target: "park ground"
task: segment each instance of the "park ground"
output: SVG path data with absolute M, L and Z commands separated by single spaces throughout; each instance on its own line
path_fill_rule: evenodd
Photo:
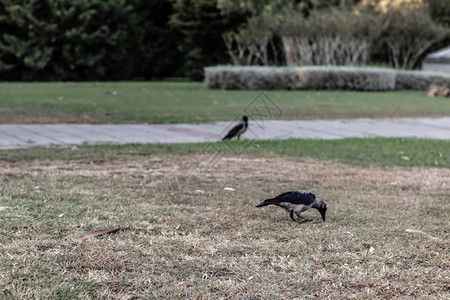
M 380 138 L 331 141 L 292 140 L 264 142 L 258 141 L 238 154 L 230 151 L 218 156 L 201 144 L 50 147 L 0 151 L 0 298 L 93 299 L 184 299 L 188 298 L 295 299 L 365 299 L 369 298 L 398 299 L 445 299 L 448 295 L 449 262 L 448 255 L 449 239 L 448 224 L 450 185 L 449 141 Z M 285 211 L 276 207 L 255 208 L 260 201 L 292 189 L 309 189 L 328 204 L 327 221 L 323 223 L 318 212 L 313 210 L 306 212 L 314 221 L 300 225 L 293 222 Z M 447 99 L 431 99 L 428 103 L 420 92 L 392 92 L 399 117 L 450 115 Z M 1 117 L 12 113 L 29 117 L 33 108 L 38 120 L 49 118 L 42 111 L 54 110 L 54 117 L 65 108 L 70 115 L 89 115 L 86 93 L 78 97 L 79 110 L 73 113 L 46 94 L 18 107 L 16 102 L 0 109 Z M 184 111 L 168 104 L 164 109 L 156 109 L 155 116 L 167 113 L 174 117 L 173 122 L 224 120 L 225 116 L 210 110 L 203 119 L 197 109 Z M 391 117 L 384 93 L 329 92 L 342 100 L 349 94 L 357 104 L 367 97 L 382 117 Z M 98 106 L 104 107 L 92 116 L 103 116 L 120 123 L 120 108 L 115 108 L 104 91 L 116 91 L 100 84 Z M 215 91 L 223 108 L 230 104 L 229 116 L 239 114 L 240 102 L 232 102 L 227 91 Z M 84 240 L 79 238 L 88 232 L 116 225 L 122 227 L 118 232 Z M 318 106 L 316 117 L 346 108 L 327 99 L 333 106 Z M 316 98 L 318 92 L 290 92 L 291 98 Z M 206 91 L 194 84 L 194 103 Z M 349 105 L 348 115 L 358 107 L 364 112 L 366 105 Z M 292 110 L 305 108 L 303 100 L 298 105 L 292 100 Z M 31 84 L 25 86 L 22 96 L 24 102 Z M 56 84 L 55 89 L 62 98 L 66 97 Z M 135 118 L 135 124 L 149 119 Z M 45 91 L 44 86 L 37 84 L 38 90 Z M 112 114 L 97 113 L 106 110 Z
M 448 223 L 450 170 L 446 168 L 363 167 L 310 159 L 268 158 L 247 155 L 223 157 L 212 163 L 199 163 L 201 157 L 171 154 L 103 160 L 10 161 L 1 163 L 2 188 L 1 193 L 1 271 L 2 295 L 23 298 L 102 298 L 107 299 L 154 298 L 326 298 L 399 298 L 444 299 L 448 294 L 449 263 L 448 258 Z M 277 207 L 254 208 L 259 201 L 294 188 L 307 188 L 314 192 L 328 204 L 327 222 L 323 222 L 317 211 L 306 212 L 306 216 L 314 218 L 313 222 L 300 225 L 291 221 L 287 213 Z M 83 240 L 79 240 L 84 233 L 119 224 L 123 229 L 114 234 Z

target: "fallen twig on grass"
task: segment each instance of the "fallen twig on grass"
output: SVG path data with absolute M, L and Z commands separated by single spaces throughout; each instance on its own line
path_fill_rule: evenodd
M 116 232 L 120 230 L 121 229 L 119 225 L 117 225 L 112 227 L 111 227 L 95 231 L 87 233 L 79 238 L 82 239 L 82 240 L 93 237 L 102 235 Z

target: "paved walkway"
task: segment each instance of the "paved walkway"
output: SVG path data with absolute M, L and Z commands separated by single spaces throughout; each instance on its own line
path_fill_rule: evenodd
M 72 124 L 47 124 L 43 125 L 7 124 L 0 124 L 0 149 L 10 149 L 37 146 L 82 144 L 113 143 L 121 144 L 128 143 L 183 143 L 217 141 L 233 126 L 234 122 L 218 122 L 207 124 L 170 124 L 142 125 L 120 124 L 116 125 Z M 450 118 L 403 118 L 399 119 L 366 119 L 344 120 L 281 121 L 277 120 L 263 121 L 250 121 L 249 130 L 241 137 L 251 139 L 276 139 L 299 138 L 324 139 L 338 139 L 350 137 L 411 137 L 450 140 Z

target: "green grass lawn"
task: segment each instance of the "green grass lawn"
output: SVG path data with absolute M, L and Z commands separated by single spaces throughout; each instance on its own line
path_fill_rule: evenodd
M 450 168 L 450 140 L 436 140 L 404 138 L 349 138 L 337 140 L 310 140 L 294 139 L 270 141 L 252 141 L 248 140 L 234 141 L 230 143 L 219 142 L 215 143 L 159 144 L 96 145 L 90 146 L 85 145 L 70 147 L 54 147 L 50 148 L 34 147 L 26 149 L 6 150 L 0 151 L 0 160 L 10 161 L 53 160 L 113 160 L 121 157 L 132 156 L 165 155 L 170 154 L 188 155 L 195 154 L 201 155 L 206 159 L 215 159 L 223 155 L 248 154 L 266 157 L 285 157 L 308 158 L 333 161 L 353 165 L 367 166 L 371 165 L 386 166 L 399 166 L 410 167 L 414 166 L 435 167 L 445 167 Z
M 448 256 L 449 168 L 358 167 L 309 159 L 244 156 L 227 156 L 216 165 L 198 163 L 202 156 L 163 154 L 123 156 L 108 160 L 66 160 L 0 161 L 0 299 L 346 299 L 448 299 L 449 260 Z M 294 223 L 285 211 L 276 207 L 255 208 L 260 201 L 294 189 L 309 189 L 327 203 L 327 222 L 322 221 L 318 212 L 313 209 L 303 214 L 314 221 L 302 224 Z M 117 233 L 81 240 L 83 234 L 118 224 L 121 229 Z M 120 150 L 126 152 L 133 147 L 126 146 Z
M 161 123 L 204 122 L 234 119 L 243 114 L 243 110 L 259 95 L 261 91 L 230 91 L 206 89 L 204 83 L 134 82 L 122 82 L 92 83 L 0 83 L 0 123 L 57 123 L 61 122 L 102 123 Z M 430 98 L 422 91 L 364 92 L 340 91 L 265 91 L 266 95 L 282 110 L 280 119 L 325 119 L 371 117 L 424 117 L 450 116 L 450 100 L 443 98 Z
M 304 140 L 250 141 L 245 139 L 228 143 L 94 145 L 0 150 L 0 299 L 317 299 L 445 299 L 448 295 L 448 225 L 445 221 L 449 213 L 450 141 L 396 138 L 352 138 L 339 140 Z M 56 122 L 131 123 L 200 122 L 235 119 L 257 95 L 258 91 L 234 91 L 208 90 L 200 83 L 120 83 L 0 83 L 0 122 L 52 123 Z M 283 110 L 282 119 L 326 118 L 450 116 L 450 102 L 444 98 L 427 98 L 424 92 L 413 91 L 374 93 L 335 91 L 271 91 L 266 93 Z M 284 211 L 275 207 L 255 208 L 258 201 L 292 189 L 310 189 L 328 204 L 327 221 L 323 222 L 316 210 L 304 214 L 316 220 L 300 225 L 292 221 Z M 117 233 L 81 240 L 85 233 L 116 225 L 121 228 Z

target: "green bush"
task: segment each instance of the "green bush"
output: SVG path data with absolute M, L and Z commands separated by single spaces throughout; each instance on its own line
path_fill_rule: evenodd
M 381 31 L 379 21 L 373 14 L 362 10 L 357 12 L 344 9 L 313 10 L 307 19 L 297 12 L 287 12 L 285 22 L 281 24 L 278 33 L 282 38 L 284 51 L 286 58 L 286 62 L 290 65 L 352 65 L 366 62 L 369 57 L 372 44 L 379 36 Z
M 132 74 L 137 58 L 129 54 L 129 50 L 135 48 L 133 40 L 133 32 L 137 30 L 134 23 L 135 17 L 132 13 L 131 6 L 127 5 L 125 0 L 49 0 L 23 1 L 0 0 L 0 23 L 3 33 L 0 37 L 0 79 L 5 80 L 82 80 L 119 79 L 127 78 Z
M 330 9 L 314 10 L 308 18 L 303 17 L 296 12 L 287 11 L 285 17 L 285 22 L 279 27 L 279 34 L 287 36 L 315 36 L 320 35 L 325 36 L 338 35 L 343 37 L 354 38 L 367 37 L 372 39 L 378 37 L 380 33 L 380 24 L 375 15 L 369 11 L 365 10 L 354 10 L 331 8 Z
M 273 18 L 267 17 L 264 15 L 249 18 L 246 25 L 241 27 L 235 32 L 228 32 L 223 35 L 226 47 L 234 65 L 268 65 L 270 60 L 275 61 L 277 55 L 275 46 L 273 42 L 273 36 L 275 27 Z
M 418 66 L 421 58 L 432 45 L 448 36 L 449 30 L 441 25 L 434 23 L 426 9 L 422 8 L 416 8 L 405 6 L 398 9 L 389 11 L 381 16 L 384 25 L 382 34 L 382 38 L 389 50 L 389 59 L 392 67 L 399 69 L 412 69 Z
M 438 21 L 445 24 L 444 20 L 447 16 L 447 1 L 435 0 L 430 0 L 420 7 L 404 5 L 396 9 L 392 8 L 386 13 L 378 12 L 368 6 L 361 5 L 353 6 L 357 1 L 336 1 L 332 0 L 318 1 L 295 1 L 285 4 L 286 10 L 279 10 L 278 4 L 284 0 L 276 0 L 257 10 L 253 9 L 252 14 L 259 13 L 248 20 L 248 25 L 236 33 L 230 33 L 225 36 L 228 48 L 234 64 L 245 65 L 270 65 L 277 64 L 277 60 L 271 60 L 270 50 L 278 48 L 266 42 L 267 38 L 263 39 L 257 37 L 272 36 L 271 41 L 279 39 L 284 57 L 283 61 L 292 66 L 319 65 L 352 65 L 370 63 L 389 63 L 396 69 L 412 69 L 417 67 L 426 54 L 448 44 L 449 36 L 449 28 L 435 23 L 430 17 L 427 6 L 429 4 L 430 13 Z M 308 9 L 307 14 L 300 10 L 300 5 L 310 3 L 314 9 Z M 254 2 L 250 0 L 241 2 L 250 7 L 256 7 L 248 4 Z M 267 27 L 268 23 L 276 27 L 276 32 Z M 267 18 L 267 12 L 271 12 L 271 18 Z M 259 18 L 265 22 L 253 22 Z M 264 59 L 254 59 L 258 56 L 264 57 Z M 254 27 L 259 24 L 260 28 Z

